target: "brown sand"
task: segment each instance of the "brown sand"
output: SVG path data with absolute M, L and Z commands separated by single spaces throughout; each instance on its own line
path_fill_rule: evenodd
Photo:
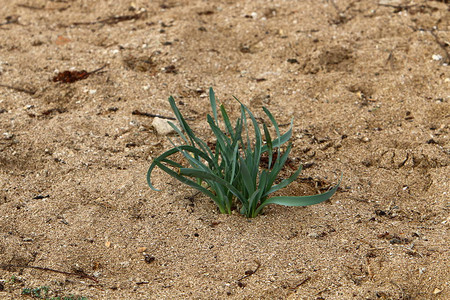
M 94 299 L 449 299 L 449 151 L 450 29 L 448 1 L 347 1 L 199 1 L 162 1 L 3 0 L 0 6 L 0 260 L 0 299 L 19 299 L 25 288 L 49 287 L 49 297 L 76 295 Z M 155 174 L 155 184 L 162 192 L 150 191 L 144 177 L 152 158 L 171 147 L 165 136 L 158 136 L 151 125 L 153 118 L 131 113 L 137 111 L 173 117 L 166 97 L 173 95 L 197 132 L 209 140 L 211 136 L 204 119 L 210 110 L 206 92 L 211 85 L 235 118 L 239 112 L 233 94 L 249 106 L 257 116 L 264 116 L 261 107 L 266 105 L 282 125 L 294 118 L 293 159 L 309 166 L 284 194 L 298 195 L 318 193 L 335 183 L 341 171 L 345 175 L 341 188 L 331 201 L 302 209 L 270 205 L 260 217 L 249 220 L 238 214 L 220 215 L 211 201 L 188 188 L 158 170 Z M 53 77 L 64 70 L 91 71 L 106 65 L 105 69 L 73 83 L 52 82 Z

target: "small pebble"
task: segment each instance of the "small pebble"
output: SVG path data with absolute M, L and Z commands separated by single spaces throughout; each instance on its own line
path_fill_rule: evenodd
M 4 132 L 3 135 L 6 140 L 8 140 L 13 139 L 14 135 L 14 134 L 8 132 Z
M 147 247 L 139 247 L 138 249 L 137 247 L 137 252 L 141 253 L 146 251 L 147 249 Z
M 311 233 L 310 234 L 309 232 L 308 237 L 315 238 L 319 238 L 320 236 L 318 233 L 314 232 Z
M 175 131 L 173 129 L 168 123 L 167 120 L 161 118 L 155 117 L 152 123 L 152 125 L 155 129 L 159 135 L 167 135 Z

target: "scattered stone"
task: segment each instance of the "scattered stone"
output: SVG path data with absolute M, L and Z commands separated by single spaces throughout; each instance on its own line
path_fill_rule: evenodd
M 93 274 L 93 276 L 97 278 L 101 276 L 102 273 L 99 271 L 95 271 Z
M 13 139 L 14 138 L 14 134 L 7 132 L 5 132 L 3 133 L 4 139 L 9 140 Z
M 168 123 L 167 120 L 157 117 L 155 117 L 152 123 L 152 125 L 155 129 L 159 135 L 167 135 L 175 131 L 174 130 Z
M 147 247 L 139 247 L 138 249 L 137 247 L 137 252 L 141 253 L 146 251 L 147 249 Z
M 318 232 L 312 232 L 308 234 L 308 238 L 309 237 L 313 238 L 318 239 L 325 236 L 326 234 L 326 232 L 316 233 Z

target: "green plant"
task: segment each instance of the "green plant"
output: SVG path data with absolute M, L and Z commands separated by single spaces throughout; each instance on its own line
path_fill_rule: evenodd
M 44 286 L 37 288 L 24 288 L 22 291 L 22 295 L 29 295 L 33 297 L 34 298 L 46 299 L 48 295 L 49 289 L 48 287 Z
M 222 103 L 219 108 L 224 125 L 224 131 L 220 128 L 216 100 L 214 92 L 210 87 L 209 96 L 213 116 L 207 114 L 207 121 L 216 139 L 215 147 L 211 147 L 207 143 L 196 136 L 180 112 L 176 105 L 173 97 L 169 97 L 169 102 L 181 128 L 170 122 L 168 122 L 182 140 L 183 145 L 176 145 L 170 140 L 174 147 L 153 160 L 147 172 L 147 182 L 151 189 L 158 191 L 151 183 L 151 175 L 154 168 L 158 167 L 171 176 L 210 197 L 217 205 L 221 213 L 231 214 L 234 198 L 240 202 L 240 212 L 250 218 L 257 216 L 266 205 L 275 204 L 290 206 L 307 206 L 322 202 L 330 198 L 336 191 L 339 184 L 323 194 L 308 196 L 277 196 L 269 198 L 269 195 L 287 186 L 297 178 L 301 171 L 301 167 L 291 176 L 275 184 L 277 177 L 287 160 L 292 147 L 290 142 L 282 154 L 281 147 L 291 138 L 293 121 L 287 132 L 281 135 L 279 127 L 272 114 L 264 106 L 263 109 L 275 130 L 277 138 L 273 139 L 266 124 L 262 124 L 265 142 L 260 127 L 251 111 L 236 98 L 240 105 L 240 116 L 233 126 Z M 180 152 L 191 167 L 186 167 L 168 157 Z M 261 160 L 264 155 L 268 155 L 268 169 L 260 168 Z M 254 135 L 254 142 L 250 140 L 249 127 L 253 127 Z M 250 118 L 251 124 L 247 123 L 247 114 Z
M 75 295 L 63 296 L 49 297 L 50 290 L 49 287 L 45 286 L 40 286 L 42 287 L 34 288 L 23 288 L 22 293 L 20 294 L 35 298 L 49 300 L 88 300 L 88 298 L 83 296 L 73 296 Z

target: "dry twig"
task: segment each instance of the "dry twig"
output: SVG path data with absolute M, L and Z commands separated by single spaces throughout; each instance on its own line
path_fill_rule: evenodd
M 49 268 L 36 266 L 23 265 L 19 265 L 8 264 L 4 265 L 0 265 L 0 268 L 5 270 L 9 270 L 12 268 L 27 268 L 39 270 L 43 271 L 47 271 L 66 275 L 71 276 L 77 276 L 81 278 L 84 278 L 89 279 L 97 283 L 98 283 L 98 280 L 92 276 L 89 275 L 82 271 L 76 272 L 67 272 Z

